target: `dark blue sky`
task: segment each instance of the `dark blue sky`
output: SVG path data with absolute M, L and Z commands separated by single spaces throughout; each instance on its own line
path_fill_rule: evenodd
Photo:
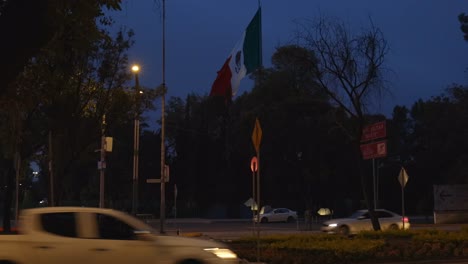
M 419 98 L 426 99 L 441 93 L 452 83 L 468 84 L 468 43 L 464 41 L 457 18 L 458 14 L 468 11 L 467 1 L 443 0 L 394 0 L 390 1 L 362 0 L 263 0 L 262 5 L 263 62 L 266 67 L 271 66 L 271 57 L 276 47 L 289 43 L 294 37 L 295 19 L 313 19 L 321 16 L 339 17 L 353 29 L 358 30 L 369 25 L 369 17 L 382 30 L 390 48 L 385 65 L 394 73 L 387 74 L 386 78 L 389 83 L 390 93 L 383 98 L 380 108 L 374 110 L 389 115 L 396 104 L 410 106 Z M 258 0 L 166 0 L 166 81 L 169 91 L 169 96 L 179 96 L 183 98 L 191 92 L 201 95 L 208 94 L 217 72 L 238 40 L 258 7 Z M 152 88 L 162 84 L 162 29 L 161 0 L 123 0 L 123 11 L 112 14 L 116 22 L 116 26 L 124 26 L 135 31 L 135 44 L 130 51 L 130 61 L 141 64 L 140 84 Z M 241 83 L 239 94 L 251 90 L 252 82 L 246 77 Z

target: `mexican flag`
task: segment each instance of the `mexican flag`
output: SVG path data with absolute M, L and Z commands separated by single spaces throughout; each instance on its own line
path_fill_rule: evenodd
M 223 96 L 230 100 L 237 92 L 241 81 L 245 76 L 261 66 L 262 62 L 261 51 L 261 8 L 259 8 L 247 27 L 243 33 L 241 38 L 232 51 L 224 63 L 222 67 L 217 73 L 217 77 L 212 86 L 210 96 Z

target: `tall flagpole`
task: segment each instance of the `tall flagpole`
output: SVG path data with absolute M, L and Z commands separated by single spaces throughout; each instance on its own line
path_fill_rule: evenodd
M 263 59 L 262 42 L 262 22 L 261 13 L 260 11 L 260 15 L 259 22 L 260 20 L 259 31 L 259 41 L 260 63 L 260 70 L 262 69 L 263 65 Z M 258 0 L 258 8 L 261 9 L 261 2 L 262 1 Z
M 258 146 L 257 153 L 258 165 L 256 182 L 257 192 L 256 190 L 257 200 L 257 222 L 258 220 L 257 227 L 257 262 L 260 262 L 260 229 L 259 224 L 261 220 L 260 219 L 261 205 L 260 200 L 261 202 L 260 193 L 260 170 L 261 167 L 260 150 Z M 259 69 L 258 67 L 259 80 L 258 85 L 261 86 L 262 76 L 263 61 L 262 50 L 262 27 L 261 6 L 261 2 L 262 1 L 258 0 L 258 10 L 260 10 L 259 15 L 259 41 L 258 45 L 259 55 Z M 257 118 L 256 120 L 256 126 L 259 125 Z
M 160 178 L 161 182 L 160 185 L 161 189 L 160 208 L 160 232 L 161 234 L 165 233 L 164 227 L 165 225 L 165 180 L 166 182 L 165 171 L 165 96 L 167 89 L 165 79 L 165 0 L 162 0 L 162 9 L 163 7 L 162 16 L 162 42 L 163 40 L 162 47 L 162 89 L 163 89 L 161 97 L 162 101 L 161 110 L 161 162 Z

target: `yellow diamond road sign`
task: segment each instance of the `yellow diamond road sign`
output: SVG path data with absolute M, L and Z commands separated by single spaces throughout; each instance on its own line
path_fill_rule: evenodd
M 407 173 L 406 170 L 402 167 L 399 174 L 398 179 L 402 187 L 404 188 L 406 184 L 407 183 L 409 178 Z
M 254 147 L 257 153 L 258 152 L 259 152 L 260 143 L 261 143 L 262 134 L 262 130 L 258 118 L 256 118 L 255 126 L 252 135 L 252 140 Z

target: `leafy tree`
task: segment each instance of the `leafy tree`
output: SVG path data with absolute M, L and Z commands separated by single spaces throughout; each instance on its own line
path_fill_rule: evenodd
M 52 205 L 60 202 L 66 195 L 74 197 L 79 195 L 72 189 L 68 189 L 79 184 L 75 180 L 80 178 L 72 175 L 89 175 L 77 168 L 82 168 L 92 160 L 89 154 L 100 147 L 95 143 L 90 146 L 90 142 L 98 142 L 101 135 L 101 130 L 112 126 L 113 113 L 108 111 L 116 105 L 120 105 L 130 115 L 132 108 L 130 102 L 125 103 L 121 101 L 125 82 L 130 78 L 129 73 L 126 67 L 127 58 L 125 52 L 130 46 L 132 42 L 125 38 L 124 33 L 119 33 L 115 40 L 111 39 L 105 31 L 98 29 L 94 23 L 94 16 L 101 13 L 90 13 L 91 17 L 83 16 L 79 5 L 77 10 L 73 10 L 63 17 L 62 27 L 57 36 L 36 59 L 32 65 L 34 72 L 38 74 L 39 81 L 34 88 L 42 92 L 44 100 L 40 109 L 45 113 L 51 140 L 44 151 L 52 162 L 52 183 L 50 183 L 52 193 L 50 201 Z M 107 127 L 101 127 L 101 118 L 107 114 Z M 73 164 L 74 161 L 81 161 L 85 164 Z M 131 38 L 133 33 L 129 32 L 127 38 Z
M 0 95 L 4 93 L 8 85 L 21 73 L 22 69 L 35 54 L 52 38 L 54 31 L 53 17 L 49 17 L 48 2 L 52 1 L 42 0 L 37 1 L 31 0 L 9 0 L 7 1 L 2 1 L 0 8 L 0 29 L 5 39 L 9 39 L 11 41 L 3 41 L 0 50 L 0 56 L 3 60 L 0 64 Z
M 258 73 L 256 86 L 249 97 L 245 99 L 253 110 L 247 110 L 248 116 L 248 136 L 252 133 L 252 126 L 254 118 L 259 117 L 263 131 L 261 162 L 261 171 L 264 176 L 263 185 L 265 202 L 278 206 L 285 206 L 293 201 L 278 201 L 277 194 L 283 193 L 292 200 L 303 200 L 301 207 L 335 206 L 334 201 L 323 197 L 327 190 L 332 187 L 332 179 L 341 173 L 330 166 L 340 159 L 328 159 L 331 150 L 335 150 L 336 142 L 343 142 L 334 124 L 330 120 L 334 110 L 328 102 L 329 98 L 320 88 L 316 80 L 315 74 L 318 61 L 313 51 L 296 45 L 287 45 L 278 48 L 272 58 L 273 68 Z M 262 81 L 257 80 L 262 77 Z
M 466 106 L 468 95 L 466 87 L 455 86 L 447 90 L 447 94 L 443 94 L 432 98 L 425 102 L 421 100 L 414 104 L 412 108 L 411 114 L 414 121 L 414 140 L 413 151 L 415 160 L 421 175 L 426 175 L 432 184 L 457 184 L 466 183 L 468 180 L 466 176 L 467 167 L 464 165 L 467 158 L 464 151 L 466 145 L 468 145 L 464 131 L 468 125 L 465 121 L 468 110 Z
M 5 128 L 0 140 L 9 143 L 2 146 L 2 174 L 11 189 L 14 177 L 13 157 L 19 153 L 25 162 L 31 160 L 33 154 L 38 154 L 38 162 L 45 172 L 51 156 L 47 154 L 53 154 L 52 166 L 54 173 L 54 182 L 50 184 L 57 193 L 57 201 L 51 204 L 61 204 L 62 200 L 79 199 L 81 190 L 87 186 L 92 186 L 92 175 L 96 173 L 95 165 L 97 160 L 95 150 L 99 148 L 99 140 L 101 133 L 101 117 L 106 114 L 107 118 L 106 134 L 111 135 L 133 115 L 133 92 L 128 93 L 125 83 L 131 78 L 127 66 L 126 50 L 131 46 L 133 32 L 119 32 L 114 40 L 104 28 L 113 22 L 108 18 L 103 16 L 102 7 L 119 8 L 120 1 L 90 1 L 73 2 L 52 1 L 47 7 L 54 11 L 53 19 L 55 24 L 54 35 L 38 53 L 34 53 L 34 57 L 13 84 L 8 78 L 11 88 L 1 95 L 2 107 L 0 114 L 3 121 L 0 125 Z M 11 190 L 5 192 L 7 197 L 4 204 L 4 223 L 9 222 L 9 213 L 11 206 Z M 151 103 L 156 94 L 148 90 L 145 94 L 143 104 L 145 108 L 151 107 Z M 12 9 L 1 9 L 1 17 L 6 16 Z M 46 134 L 51 134 L 49 143 Z
M 465 13 L 461 13 L 458 17 L 458 19 L 460 23 L 460 28 L 464 35 L 464 38 L 467 42 L 468 40 L 468 15 L 465 15 Z
M 60 25 L 56 20 L 62 15 L 61 11 L 67 6 L 71 8 L 80 4 L 53 0 L 5 0 L 0 2 L 0 30 L 5 38 L 11 40 L 2 42 L 0 50 L 0 56 L 3 60 L 0 64 L 0 96 L 7 89 L 9 84 L 20 74 L 31 58 L 35 57 L 46 44 L 53 39 Z M 84 3 L 80 3 L 83 11 L 104 7 L 115 10 L 120 10 L 120 0 L 95 0 Z
M 167 118 L 171 168 L 171 178 L 178 186 L 181 201 L 179 208 L 186 214 L 210 214 L 215 204 L 227 206 L 227 215 L 240 215 L 239 206 L 251 196 L 252 179 L 249 166 L 253 151 L 251 137 L 254 119 L 259 117 L 263 131 L 261 162 L 262 202 L 276 206 L 287 206 L 303 208 L 310 206 L 335 206 L 339 200 L 345 197 L 354 198 L 346 188 L 338 195 L 332 198 L 324 198 L 327 192 L 336 191 L 336 180 L 346 183 L 342 185 L 348 187 L 354 183 L 344 176 L 354 166 L 346 159 L 351 149 L 347 140 L 335 124 L 335 120 L 330 118 L 339 112 L 328 103 L 329 97 L 323 92 L 315 81 L 314 70 L 317 61 L 313 52 L 295 45 L 289 45 L 278 48 L 272 59 L 273 68 L 263 69 L 255 74 L 256 85 L 250 93 L 246 92 L 238 97 L 226 111 L 223 98 L 209 98 L 191 95 L 184 100 L 175 97 L 169 101 Z
M 15 176 L 24 180 L 27 170 L 21 168 L 27 168 L 31 157 L 40 145 L 40 130 L 43 126 L 41 124 L 41 113 L 37 112 L 37 102 L 33 102 L 35 93 L 27 94 L 29 93 L 22 88 L 29 83 L 18 82 L 17 90 L 10 90 L 2 96 L 0 96 L 0 143 L 0 156 L 1 162 L 0 169 L 2 172 L 0 179 L 6 183 L 2 186 L 6 186 L 3 199 L 3 206 L 4 226 L 5 230 L 9 229 L 10 210 L 12 201 L 12 197 L 15 187 Z M 10 91 L 16 91 L 11 95 Z
M 218 114 L 220 109 L 224 108 L 224 102 L 220 101 L 218 105 L 204 97 L 193 95 L 188 95 L 185 101 L 179 98 L 170 98 L 168 105 L 167 118 L 168 152 L 171 156 L 168 160 L 171 166 L 171 178 L 177 185 L 186 206 L 185 212 L 198 213 L 202 210 L 206 212 L 209 208 L 199 206 L 208 204 L 212 201 L 217 201 L 217 192 L 225 190 L 218 186 L 222 183 L 221 179 L 225 179 L 225 175 L 221 175 L 217 172 L 222 171 L 219 167 L 224 165 L 224 156 L 218 153 L 224 153 L 225 143 L 222 128 L 223 116 Z M 184 204 L 180 204 L 182 209 Z
M 465 134 L 467 127 L 466 117 L 468 110 L 466 106 L 468 97 L 467 88 L 459 85 L 454 85 L 438 96 L 433 97 L 425 101 L 419 100 L 413 104 L 410 110 L 405 107 L 397 106 L 394 110 L 393 118 L 390 123 L 389 129 L 389 150 L 390 156 L 385 162 L 383 178 L 390 178 L 392 182 L 384 186 L 396 185 L 396 177 L 402 165 L 407 169 L 410 179 L 405 189 L 407 196 L 407 206 L 410 211 L 427 214 L 431 214 L 433 205 L 433 184 L 466 184 L 468 180 L 466 174 L 468 169 L 466 165 L 467 157 L 464 150 L 468 144 Z M 398 190 L 394 189 L 384 195 L 389 200 L 399 198 L 392 193 L 398 193 Z

